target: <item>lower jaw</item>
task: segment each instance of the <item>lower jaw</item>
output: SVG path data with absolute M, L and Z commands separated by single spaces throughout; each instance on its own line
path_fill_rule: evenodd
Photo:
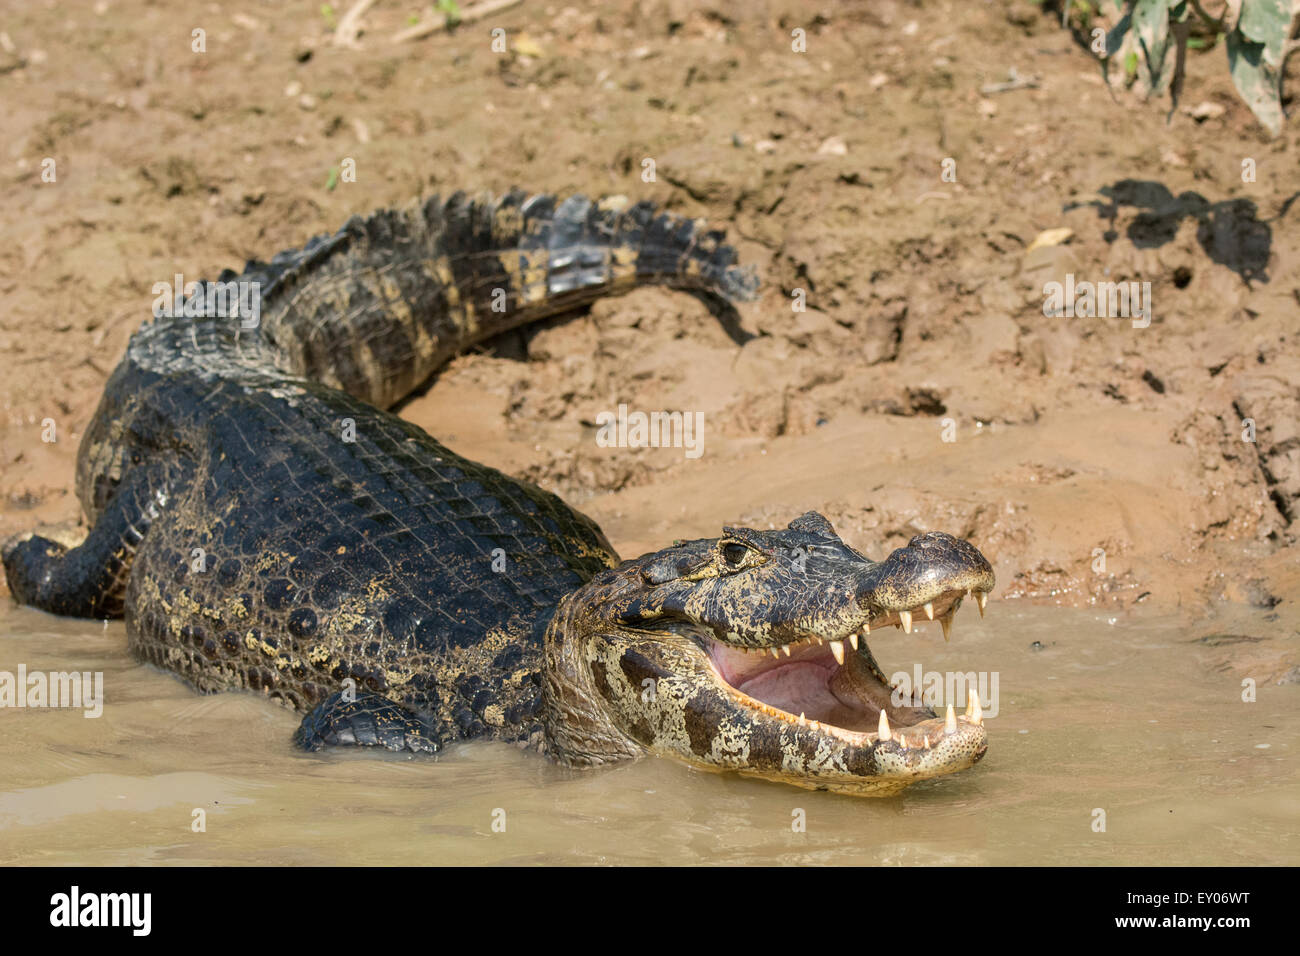
M 683 752 L 673 745 L 649 748 L 697 767 L 715 772 L 731 772 L 805 789 L 839 793 L 847 795 L 880 797 L 893 795 L 912 784 L 968 769 L 983 758 L 987 744 L 984 729 L 959 718 L 956 733 L 946 733 L 941 719 L 908 728 L 906 742 L 896 737 L 882 742 L 872 734 L 859 734 L 838 728 L 814 728 L 811 722 L 792 734 L 789 729 L 779 732 L 780 751 L 767 747 L 722 757 Z M 928 747 L 921 738 L 931 741 Z

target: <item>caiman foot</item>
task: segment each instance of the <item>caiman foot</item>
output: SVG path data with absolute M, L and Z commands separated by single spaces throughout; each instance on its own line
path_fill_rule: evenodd
M 297 746 L 308 751 L 318 751 L 327 746 L 381 746 L 389 750 L 422 753 L 437 753 L 443 748 L 432 722 L 382 695 L 365 692 L 356 693 L 353 700 L 346 700 L 343 692 L 336 692 L 308 713 L 295 734 L 294 741 Z

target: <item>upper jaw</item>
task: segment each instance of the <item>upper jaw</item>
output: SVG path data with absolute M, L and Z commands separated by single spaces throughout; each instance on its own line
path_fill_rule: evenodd
M 870 573 L 870 587 L 859 599 L 859 603 L 886 612 L 913 611 L 950 594 L 987 595 L 995 586 L 995 576 L 987 559 L 968 542 L 940 532 L 931 532 L 913 537 L 906 547 L 897 549 L 881 562 L 873 566 Z
M 846 647 L 856 651 L 871 631 L 892 625 L 910 634 L 915 620 L 939 620 L 946 640 L 950 639 L 954 615 L 967 596 L 976 604 L 982 618 L 992 584 L 991 575 L 986 589 L 966 591 L 942 588 L 918 591 L 921 603 L 892 608 L 868 603 L 846 617 L 827 626 L 824 630 L 806 630 L 789 640 L 758 645 L 738 643 L 720 637 L 718 642 L 745 653 L 770 654 L 774 657 L 790 656 L 794 648 L 811 643 L 828 644 L 839 663 L 843 665 Z
M 720 626 L 715 629 L 717 638 L 728 645 L 779 654 L 781 648 L 814 639 L 851 644 L 874 629 L 893 624 L 909 634 L 918 614 L 941 623 L 946 638 L 950 632 L 953 615 L 965 597 L 975 600 L 982 616 L 987 597 L 995 585 L 995 575 L 987 559 L 968 542 L 941 532 L 931 532 L 913 537 L 906 547 L 897 549 L 880 562 L 858 559 L 830 561 L 807 579 L 809 611 L 805 618 L 795 613 L 784 614 L 784 620 L 769 622 L 735 632 Z M 818 592 L 824 587 L 826 594 L 843 596 L 820 602 Z

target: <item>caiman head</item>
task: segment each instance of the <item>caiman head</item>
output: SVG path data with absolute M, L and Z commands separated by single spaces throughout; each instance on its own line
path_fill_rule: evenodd
M 983 757 L 987 742 L 978 700 L 973 695 L 963 716 L 949 708 L 943 718 L 917 700 L 891 700 L 891 687 L 868 649 L 867 634 L 892 624 L 910 633 L 916 614 L 939 620 L 947 637 L 953 615 L 967 595 L 982 607 L 995 579 L 987 559 L 969 543 L 940 532 L 921 534 L 880 562 L 872 562 L 838 538 L 827 518 L 810 511 L 779 531 L 726 528 L 721 538 L 685 541 L 603 572 L 563 600 L 547 629 L 543 711 L 548 744 L 555 758 L 570 765 L 598 764 L 651 753 L 670 755 L 707 770 L 730 770 L 810 788 L 874 795 L 893 793 L 913 782 L 967 768 Z

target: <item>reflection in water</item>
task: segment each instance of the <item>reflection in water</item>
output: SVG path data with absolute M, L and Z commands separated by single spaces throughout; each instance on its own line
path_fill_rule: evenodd
M 1147 615 L 1112 620 L 1094 613 L 1002 604 L 987 621 L 971 620 L 945 645 L 935 623 L 909 637 L 890 630 L 871 643 L 885 671 L 997 671 L 1000 715 L 989 723 L 990 753 L 976 768 L 880 800 L 839 796 L 693 770 L 667 760 L 651 759 L 598 772 L 566 771 L 504 745 L 465 744 L 436 760 L 360 752 L 305 755 L 290 748 L 297 716 L 250 693 L 200 697 L 170 675 L 133 661 L 126 653 L 123 625 L 60 620 L 9 604 L 0 607 L 0 671 L 103 671 L 104 715 L 86 720 L 80 710 L 0 708 L 0 863 L 41 864 L 223 863 L 228 864 L 644 863 L 1035 864 L 1271 864 L 1300 862 L 1295 750 L 1300 738 L 1300 687 L 1261 684 L 1257 703 L 1242 703 L 1239 673 L 1206 665 L 1186 621 Z M 1098 809 L 1105 813 L 1105 832 L 1094 831 Z

